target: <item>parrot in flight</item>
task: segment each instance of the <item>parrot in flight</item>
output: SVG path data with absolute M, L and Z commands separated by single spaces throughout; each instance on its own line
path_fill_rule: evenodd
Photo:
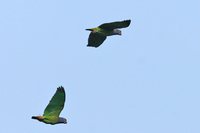
M 91 31 L 91 32 L 88 39 L 88 45 L 86 46 L 90 47 L 94 47 L 96 48 L 100 46 L 104 41 L 107 37 L 107 36 L 116 35 L 122 35 L 121 30 L 118 29 L 123 28 L 125 28 L 129 26 L 131 22 L 131 20 L 125 20 L 123 21 L 119 21 L 107 23 L 102 24 L 99 26 L 95 28 L 85 29 L 90 31 Z
M 67 119 L 63 118 L 64 117 L 59 117 L 60 114 L 64 107 L 65 99 L 65 91 L 63 87 L 61 86 L 62 87 L 58 87 L 56 92 L 45 109 L 43 115 L 41 116 L 32 116 L 32 119 L 36 119 L 41 122 L 43 122 L 47 124 L 51 124 L 52 125 L 61 123 L 65 124 L 67 123 Z

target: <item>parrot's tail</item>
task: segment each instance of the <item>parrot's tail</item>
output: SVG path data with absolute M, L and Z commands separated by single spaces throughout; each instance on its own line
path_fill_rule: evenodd
M 37 119 L 37 116 L 32 116 L 32 119 Z
M 32 119 L 36 119 L 40 121 L 41 121 L 45 118 L 42 116 L 32 116 Z

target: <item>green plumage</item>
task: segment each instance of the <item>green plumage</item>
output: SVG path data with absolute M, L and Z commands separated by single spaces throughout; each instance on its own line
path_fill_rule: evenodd
M 99 28 L 106 29 L 107 30 L 111 30 L 115 29 L 124 28 L 128 27 L 130 24 L 131 20 L 123 20 L 125 21 L 120 21 L 108 23 L 105 23 L 99 26 Z
M 56 92 L 45 109 L 43 115 L 44 116 L 33 116 L 32 119 L 36 119 L 47 124 L 54 124 L 63 123 L 67 123 L 66 119 L 58 116 L 60 115 L 60 114 L 64 107 L 65 99 L 65 91 L 63 87 L 61 86 L 62 87 L 58 87 Z
M 62 111 L 63 107 L 64 107 L 65 99 L 65 92 L 63 87 L 59 87 L 54 95 L 45 109 L 44 112 L 43 116 L 59 116 L 61 111 Z
M 121 31 L 118 29 L 123 28 L 125 28 L 129 26 L 131 22 L 131 20 L 123 20 L 125 21 L 120 21 L 108 23 L 105 23 L 95 28 L 87 29 L 85 29 L 91 31 L 91 32 L 88 39 L 88 45 L 86 46 L 94 47 L 98 47 L 103 43 L 107 36 L 116 35 L 121 35 Z

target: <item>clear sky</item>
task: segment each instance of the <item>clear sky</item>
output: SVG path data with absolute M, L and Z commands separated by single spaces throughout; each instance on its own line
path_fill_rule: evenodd
M 127 0 L 103 0 L 99 1 L 89 0 L 27 0 L 1 0 L 0 5 L 0 99 L 1 110 L 0 133 L 53 133 L 57 132 L 74 133 L 200 133 L 200 21 L 200 1 L 198 0 Z M 52 126 L 31 119 L 31 115 L 42 115 L 44 109 L 55 92 L 57 87 L 62 85 L 65 89 L 67 94 L 67 99 L 64 110 L 60 114 L 68 119 L 68 125 L 61 124 Z M 85 28 L 92 28 L 106 22 L 119 21 L 131 18 L 132 22 L 128 28 L 122 29 L 122 36 L 116 36 L 108 37 L 106 41 L 98 48 L 86 47 L 89 33 Z

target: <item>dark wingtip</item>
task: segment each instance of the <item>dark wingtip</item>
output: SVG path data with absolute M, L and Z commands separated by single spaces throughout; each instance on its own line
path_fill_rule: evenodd
M 89 45 L 88 43 L 87 47 L 90 47 L 97 48 L 98 46 Z
M 129 20 L 125 20 L 123 21 L 127 23 L 127 28 L 130 24 L 131 22 L 130 18 Z
M 62 86 L 61 86 L 57 88 L 57 90 L 62 91 L 64 91 L 64 87 Z

